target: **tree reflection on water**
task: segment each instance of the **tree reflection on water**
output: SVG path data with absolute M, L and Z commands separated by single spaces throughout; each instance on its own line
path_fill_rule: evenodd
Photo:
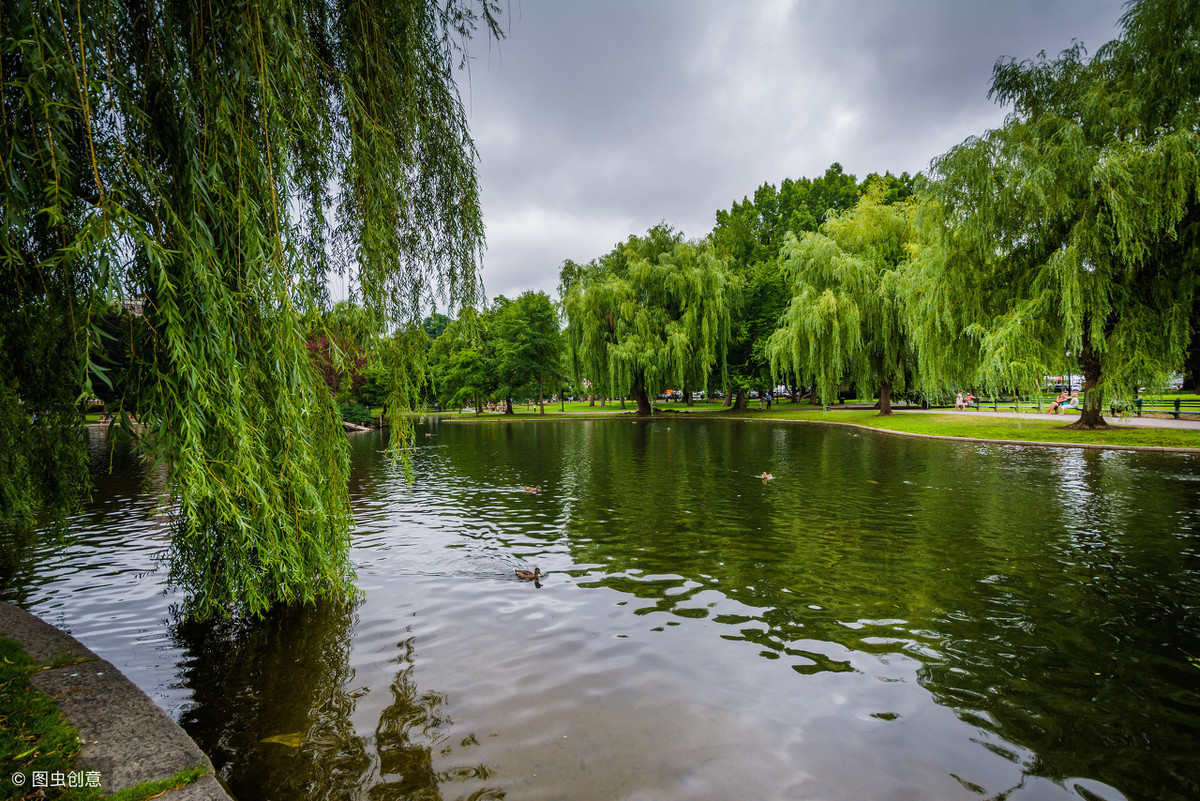
M 410 635 L 398 642 L 389 663 L 396 671 L 389 685 L 390 703 L 380 711 L 372 736 L 357 735 L 366 689 L 358 689 L 349 662 L 351 639 L 356 621 L 354 607 L 330 605 L 281 610 L 260 621 L 176 624 L 175 640 L 189 656 L 182 664 L 182 682 L 191 690 L 193 701 L 180 722 L 211 757 L 219 774 L 238 798 L 373 799 L 443 798 L 440 787 L 451 783 L 463 788 L 486 781 L 493 773 L 485 764 L 434 770 L 435 756 L 442 765 L 470 752 L 472 737 L 450 743 L 442 732 L 447 724 L 442 693 L 420 690 L 413 677 L 416 638 Z M 470 793 L 472 799 L 503 798 L 500 792 L 483 786 Z

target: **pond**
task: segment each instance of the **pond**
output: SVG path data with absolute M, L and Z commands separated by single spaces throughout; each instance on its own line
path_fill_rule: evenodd
M 953 443 L 813 425 L 626 418 L 600 421 L 428 422 L 418 429 L 416 479 L 410 486 L 389 469 L 382 434 L 352 435 L 355 564 L 363 597 L 356 605 L 300 609 L 252 623 L 194 625 L 177 622 L 161 559 L 168 532 L 153 503 L 163 478 L 93 431 L 98 490 L 63 542 L 7 559 L 3 595 L 69 631 L 120 669 L 185 726 L 241 801 L 312 799 L 1121 799 L 1186 799 L 1200 796 L 1200 649 L 1200 459 L 1189 455 Z M 513 568 L 538 566 L 545 575 L 537 585 L 515 580 Z

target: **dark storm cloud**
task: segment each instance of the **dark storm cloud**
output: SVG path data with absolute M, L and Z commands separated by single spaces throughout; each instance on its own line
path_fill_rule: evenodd
M 871 172 L 917 172 L 954 144 L 1001 123 L 1005 111 L 986 98 L 993 65 L 998 57 L 1034 58 L 1041 49 L 1053 55 L 1080 38 L 1091 51 L 1116 35 L 1121 0 L 1012 0 L 1000 3 L 966 0 L 798 2 L 582 2 L 525 0 L 512 4 L 506 26 L 509 38 L 498 46 L 476 42 L 469 75 L 459 76 L 480 158 L 480 174 L 488 242 L 483 275 L 489 294 L 515 295 L 528 288 L 554 292 L 559 264 L 567 258 L 585 262 L 664 218 L 692 238 L 708 233 L 716 211 L 747 195 L 764 182 L 819 175 L 835 160 L 860 178 Z

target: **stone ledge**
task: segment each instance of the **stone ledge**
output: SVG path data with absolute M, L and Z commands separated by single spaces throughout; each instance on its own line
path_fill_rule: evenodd
M 9 604 L 0 602 L 0 633 L 18 642 L 33 659 L 52 666 L 31 676 L 29 684 L 50 697 L 57 704 L 67 722 L 77 730 L 83 746 L 75 766 L 80 770 L 100 772 L 103 790 L 107 795 L 144 782 L 167 779 L 188 768 L 199 767 L 208 773 L 202 780 L 160 796 L 165 801 L 233 801 L 215 777 L 212 762 L 186 733 L 147 696 L 113 666 L 68 635 L 31 614 Z

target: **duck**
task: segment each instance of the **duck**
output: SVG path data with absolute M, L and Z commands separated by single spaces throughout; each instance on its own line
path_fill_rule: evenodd
M 764 471 L 761 475 L 762 480 L 765 481 L 774 480 L 774 476 L 771 474 Z
M 540 493 L 540 485 L 535 486 L 523 486 L 524 491 L 532 493 Z
M 536 581 L 541 576 L 540 567 L 535 567 L 532 571 L 525 569 L 518 568 L 514 569 L 514 573 L 519 580 L 526 581 Z

